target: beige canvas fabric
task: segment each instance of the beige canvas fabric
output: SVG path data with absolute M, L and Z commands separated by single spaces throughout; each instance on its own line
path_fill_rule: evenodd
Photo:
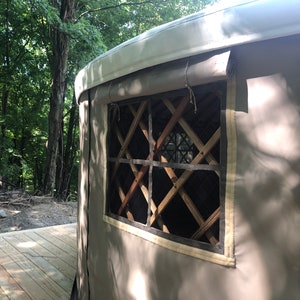
M 300 294 L 300 201 L 300 83 L 300 35 L 292 35 L 279 38 L 230 47 L 231 61 L 229 72 L 226 110 L 228 147 L 227 197 L 233 201 L 227 201 L 226 226 L 225 245 L 231 245 L 225 249 L 227 257 L 233 257 L 234 263 L 228 265 L 167 248 L 138 234 L 109 223 L 104 215 L 107 178 L 106 159 L 107 155 L 106 138 L 108 128 L 107 119 L 107 103 L 138 95 L 138 90 L 128 88 L 139 77 L 131 76 L 111 82 L 114 87 L 109 93 L 108 85 L 103 85 L 106 97 L 98 85 L 90 90 L 90 101 L 86 92 L 82 93 L 80 99 L 81 141 L 81 160 L 79 189 L 80 193 L 78 228 L 78 270 L 77 283 L 80 299 L 144 299 L 192 299 L 265 300 L 298 299 Z M 291 6 L 279 6 L 287 15 L 278 21 L 281 29 L 286 24 L 293 24 L 294 30 L 298 23 L 293 19 L 300 10 L 289 12 L 299 4 L 291 0 Z M 200 55 L 200 62 L 228 52 L 214 52 L 210 54 Z M 285 35 L 285 31 L 281 31 L 274 25 L 273 33 Z M 119 93 L 126 86 L 126 94 Z M 269 18 L 263 22 L 268 27 Z M 256 15 L 248 14 L 248 20 Z M 238 31 L 246 33 L 241 27 Z M 273 12 L 277 9 L 275 4 Z
M 83 300 L 89 286 L 91 299 L 97 299 L 98 295 L 103 295 L 107 299 L 259 299 L 289 299 L 296 300 L 299 294 L 300 258 L 300 243 L 298 237 L 300 226 L 299 212 L 300 208 L 300 146 L 298 136 L 300 125 L 299 111 L 300 107 L 299 69 L 295 63 L 300 60 L 299 52 L 300 38 L 296 37 L 235 48 L 236 76 L 236 93 L 235 118 L 237 134 L 237 148 L 234 205 L 234 226 L 233 230 L 235 267 L 228 268 L 200 259 L 169 250 L 128 232 L 119 229 L 103 221 L 103 208 L 106 192 L 106 106 L 95 99 L 91 100 L 91 136 L 89 208 L 87 212 L 87 170 L 88 150 L 85 145 L 83 149 L 80 209 L 79 222 L 79 253 L 78 282 Z M 87 144 L 86 126 L 83 126 L 82 144 Z M 87 107 L 87 100 L 83 100 L 80 105 L 86 113 Z M 88 264 L 88 276 L 86 269 Z
M 206 83 L 215 82 L 226 78 L 226 74 L 230 53 L 230 51 L 223 50 L 211 53 L 207 55 L 193 57 L 154 67 L 139 71 L 119 79 L 114 80 L 91 89 L 92 96 L 102 103 L 109 103 L 123 100 L 166 92 Z

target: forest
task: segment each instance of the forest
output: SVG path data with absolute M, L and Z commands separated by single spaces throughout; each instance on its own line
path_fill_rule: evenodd
M 74 80 L 77 72 L 91 60 L 117 45 L 151 28 L 189 14 L 196 12 L 218 1 L 212 0 L 151 0 L 147 1 L 105 0 L 0 0 L 0 52 L 1 58 L 0 81 L 0 189 L 21 189 L 26 192 L 41 195 L 50 195 L 64 201 L 76 201 L 79 154 L 78 108 L 74 96 Z

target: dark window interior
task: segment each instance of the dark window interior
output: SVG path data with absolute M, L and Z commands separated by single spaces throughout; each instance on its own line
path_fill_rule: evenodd
M 222 140 L 221 135 L 222 130 L 221 113 L 222 100 L 226 94 L 226 82 L 221 82 L 208 85 L 195 87 L 192 92 L 187 90 L 180 90 L 153 96 L 110 104 L 109 111 L 109 125 L 108 144 L 109 154 L 108 163 L 109 173 L 107 214 L 138 226 L 139 222 L 148 228 L 169 238 L 197 241 L 213 246 L 219 243 L 220 235 L 221 194 L 220 179 L 224 170 L 224 163 L 220 158 Z

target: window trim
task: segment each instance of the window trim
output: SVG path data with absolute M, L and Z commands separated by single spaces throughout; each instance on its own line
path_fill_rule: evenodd
M 218 253 L 195 247 L 172 240 L 166 238 L 156 234 L 151 230 L 145 230 L 143 226 L 135 226 L 126 222 L 121 221 L 106 214 L 106 196 L 104 200 L 103 221 L 119 229 L 139 237 L 145 240 L 175 252 L 190 256 L 220 265 L 233 267 L 235 266 L 234 247 L 234 199 L 235 185 L 236 163 L 236 132 L 235 121 L 236 81 L 235 77 L 232 73 L 227 79 L 227 89 L 225 113 L 226 120 L 225 125 L 227 140 L 231 141 L 227 144 L 226 175 L 223 216 L 224 220 L 219 220 L 224 222 L 223 245 L 223 254 Z

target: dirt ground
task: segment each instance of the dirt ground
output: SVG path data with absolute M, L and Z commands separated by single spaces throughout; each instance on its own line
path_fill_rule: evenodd
M 57 225 L 72 223 L 77 222 L 77 202 L 59 202 L 52 198 L 48 197 L 33 196 L 19 193 L 14 191 L 13 193 L 0 193 L 0 233 L 35 228 Z

